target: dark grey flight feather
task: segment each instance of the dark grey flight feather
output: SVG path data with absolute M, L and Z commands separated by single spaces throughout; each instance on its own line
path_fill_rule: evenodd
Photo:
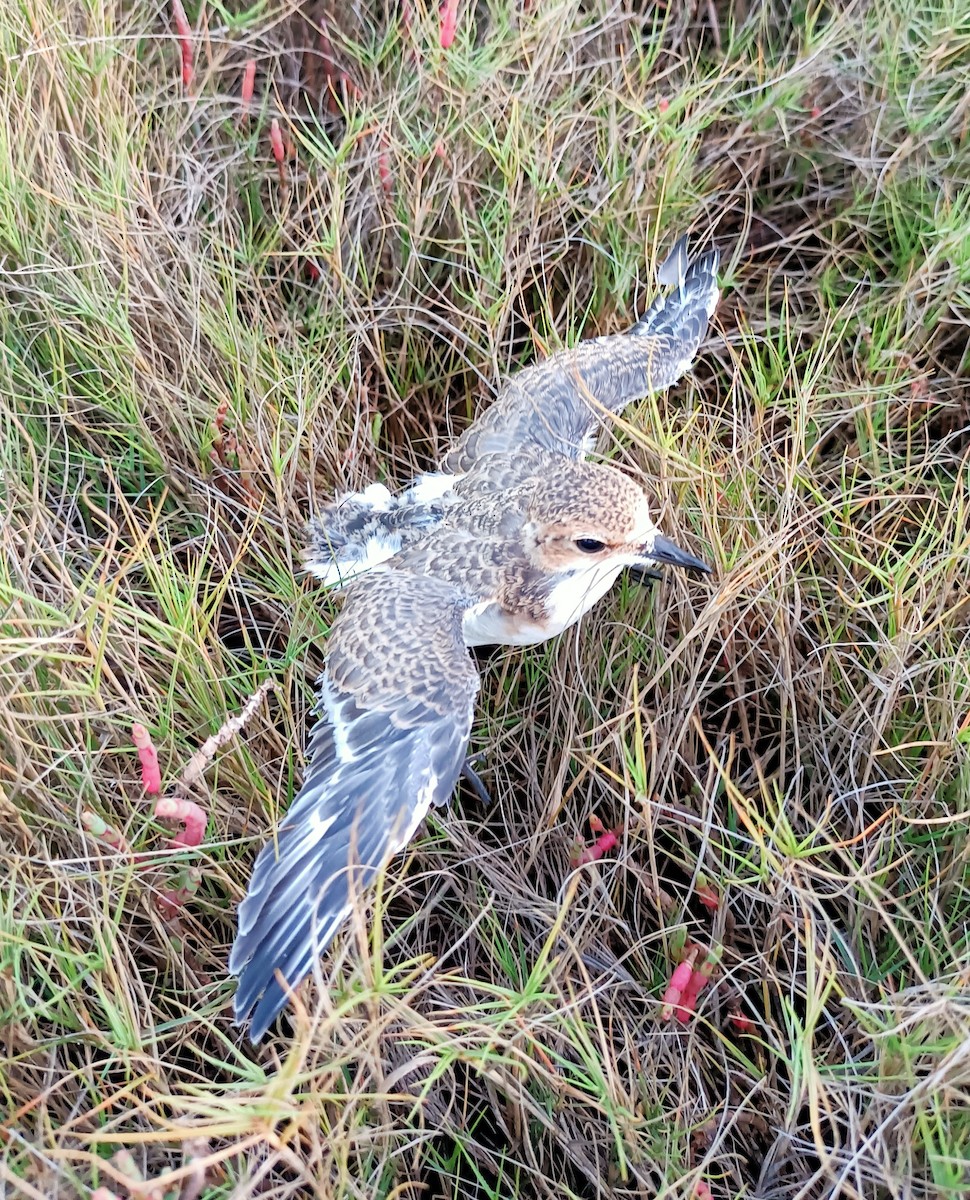
M 331 634 L 304 782 L 272 841 L 265 845 L 257 859 L 249 891 L 239 909 L 239 929 L 228 966 L 240 979 L 233 1003 L 237 1023 L 251 1022 L 251 1040 L 259 1041 L 288 999 L 275 976 L 278 970 L 294 988 L 325 949 L 361 894 L 392 855 L 407 844 L 429 807 L 449 800 L 464 762 L 479 679 L 461 634 L 462 599 L 455 589 L 439 580 L 397 573 L 369 576 L 348 589 L 345 606 Z

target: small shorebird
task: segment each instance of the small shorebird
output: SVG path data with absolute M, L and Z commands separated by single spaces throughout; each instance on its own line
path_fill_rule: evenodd
M 257 1042 L 286 1003 L 285 987 L 296 987 L 335 935 L 359 895 L 393 854 L 406 845 L 431 806 L 447 803 L 463 769 L 480 679 L 468 647 L 494 644 L 527 645 L 547 640 L 573 624 L 609 590 L 621 570 L 668 564 L 708 573 L 708 565 L 665 538 L 654 524 L 641 486 L 612 466 L 584 461 L 601 422 L 633 400 L 670 386 L 689 368 L 718 299 L 716 252 L 689 263 L 682 238 L 658 275 L 673 290 L 657 298 L 629 333 L 586 341 L 516 375 L 442 460 L 440 472 L 422 476 L 397 497 L 375 486 L 331 506 L 312 522 L 307 568 L 330 583 L 350 586 L 329 638 L 305 780 L 272 841 L 262 848 L 243 904 L 229 968 L 239 979 L 233 1011 Z

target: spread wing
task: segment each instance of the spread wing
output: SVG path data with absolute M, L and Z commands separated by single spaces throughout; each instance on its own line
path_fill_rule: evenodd
M 330 942 L 358 897 L 393 854 L 406 845 L 430 806 L 448 801 L 464 761 L 479 679 L 462 637 L 463 599 L 455 589 L 439 580 L 393 572 L 371 575 L 352 586 L 329 639 L 325 672 L 320 681 L 318 720 L 309 738 L 307 770 L 303 784 L 272 841 L 259 852 L 248 893 L 239 907 L 237 936 L 231 953 L 229 970 L 240 978 L 233 1005 L 238 1024 L 251 1020 L 251 1038 L 258 1042 L 287 1000 L 274 974 L 278 971 L 295 988 Z
M 674 284 L 674 290 L 656 298 L 642 318 L 626 333 L 587 340 L 516 374 L 507 382 L 492 405 L 468 429 L 442 461 L 441 471 L 458 475 L 470 470 L 480 459 L 491 454 L 512 455 L 530 445 L 578 460 L 591 449 L 590 440 L 606 415 L 620 413 L 629 403 L 672 386 L 689 369 L 719 298 L 716 276 L 719 258 L 713 250 L 688 265 L 685 238 L 681 238 L 657 274 L 662 285 Z

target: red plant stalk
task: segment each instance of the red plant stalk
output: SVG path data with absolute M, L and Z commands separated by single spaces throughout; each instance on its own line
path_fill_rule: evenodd
M 270 128 L 270 137 L 271 147 L 274 159 L 281 168 L 285 160 L 285 147 L 278 118 L 273 117 L 271 121 Z
M 723 953 L 723 947 L 715 946 L 700 963 L 698 967 L 694 970 L 686 987 L 683 991 L 682 997 L 675 1014 L 678 1021 L 685 1025 L 695 1013 L 700 994 L 710 981 L 714 970 Z
M 753 1020 L 737 1008 L 729 1014 L 729 1019 L 738 1033 L 743 1034 L 750 1034 L 753 1029 Z
M 681 1003 L 683 995 L 689 987 L 694 971 L 694 965 L 699 953 L 699 948 L 695 946 L 686 955 L 674 970 L 662 998 L 661 1020 L 666 1021 L 672 1016 L 675 1008 Z
M 446 0 L 440 10 L 440 46 L 446 50 L 450 48 L 455 40 L 457 25 L 458 0 Z
M 175 875 L 172 881 L 175 886 L 166 890 L 159 895 L 156 904 L 159 912 L 167 921 L 175 917 L 177 913 L 197 892 L 201 879 L 201 871 L 197 868 L 189 867 Z
M 218 404 L 213 420 L 213 442 L 210 457 L 213 462 L 217 462 L 224 466 L 228 466 L 227 461 L 225 439 L 225 424 L 228 412 L 228 400 L 223 400 Z
M 200 806 L 191 801 L 166 797 L 157 800 L 154 814 L 157 819 L 165 821 L 180 821 L 184 827 L 183 832 L 174 836 L 169 842 L 169 848 L 196 848 L 203 842 L 208 816 Z
M 254 91 L 256 68 L 256 63 L 254 59 L 250 59 L 246 63 L 244 70 L 241 88 L 241 100 L 245 109 L 248 109 L 251 104 Z
M 81 823 L 83 828 L 93 837 L 120 853 L 128 853 L 129 848 L 124 838 L 120 832 L 109 825 L 99 816 L 91 810 L 84 810 L 81 815 Z
M 699 873 L 696 879 L 695 891 L 698 898 L 704 906 L 710 910 L 715 911 L 720 907 L 720 895 L 706 875 Z
M 682 1024 L 687 1024 L 695 1014 L 699 995 L 708 981 L 704 977 L 700 971 L 694 971 L 691 976 L 679 1002 L 675 1007 L 674 1014 L 677 1021 Z
M 600 859 L 619 844 L 619 836 L 622 831 L 622 826 L 618 826 L 612 829 L 606 829 L 601 820 L 596 815 L 592 815 L 589 819 L 591 833 L 595 835 L 595 839 L 592 845 L 588 848 L 579 843 L 571 859 L 572 865 L 577 866 Z
M 379 154 L 378 161 L 378 172 L 382 187 L 385 193 L 389 195 L 393 193 L 393 177 L 390 164 L 390 154 L 385 150 Z
M 592 846 L 585 847 L 581 840 L 576 843 L 570 857 L 570 863 L 572 867 L 577 867 L 600 859 L 619 844 L 619 836 L 622 830 L 622 825 L 612 829 L 606 829 L 599 818 L 594 815 L 590 817 L 590 830 L 596 836 Z
M 146 792 L 150 794 L 157 794 L 161 789 L 161 778 L 157 754 L 147 730 L 142 724 L 136 722 L 132 724 L 131 732 L 132 742 L 137 750 L 142 772 L 142 784 Z
M 194 61 L 192 43 L 192 31 L 184 7 L 180 0 L 172 0 L 172 13 L 180 46 L 181 56 L 182 80 L 185 87 L 190 87 L 193 78 L 194 68 Z
M 286 189 L 285 169 L 286 149 L 278 119 L 274 117 L 271 121 L 270 128 L 270 140 L 273 157 L 277 164 L 281 189 Z

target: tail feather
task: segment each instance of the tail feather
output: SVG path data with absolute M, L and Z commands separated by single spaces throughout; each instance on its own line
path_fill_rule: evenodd
M 332 586 L 344 586 L 354 578 L 386 562 L 411 542 L 441 520 L 444 505 L 441 501 L 421 502 L 412 498 L 410 491 L 397 496 L 385 495 L 375 499 L 370 496 L 365 492 L 351 494 L 324 508 L 311 519 L 308 526 L 308 545 L 304 555 L 305 570 Z

